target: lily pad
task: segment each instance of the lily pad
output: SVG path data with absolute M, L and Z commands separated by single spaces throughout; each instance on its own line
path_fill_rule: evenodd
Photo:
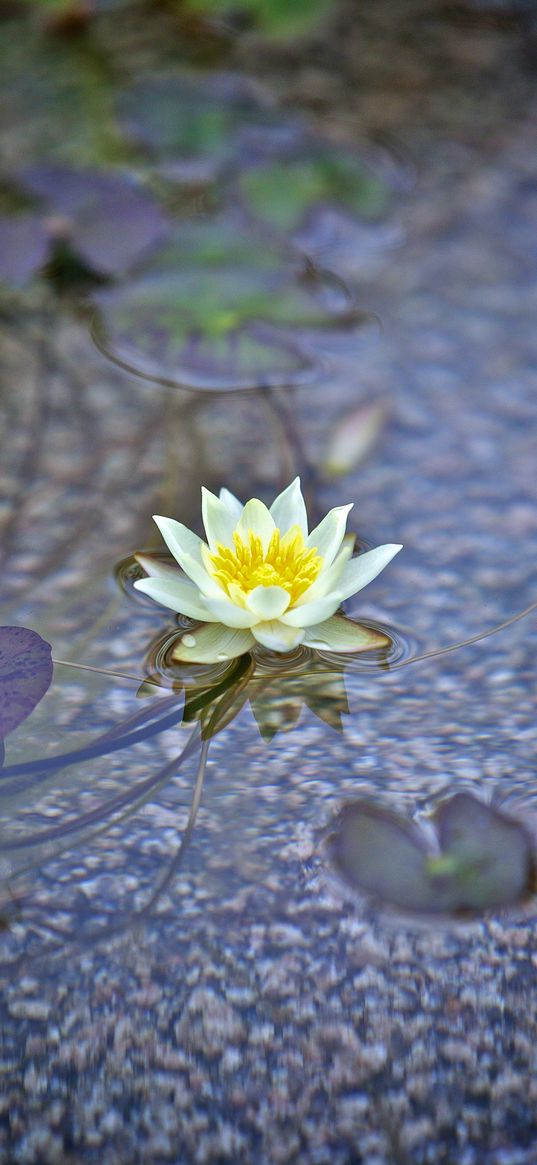
M 1 215 L 0 220 L 0 279 L 10 285 L 20 286 L 26 283 L 43 265 L 48 257 L 49 241 L 41 216 L 29 212 L 16 215 Z
M 28 718 L 47 691 L 51 683 L 53 668 L 50 645 L 34 631 L 25 627 L 3 626 L 0 630 L 0 740 L 4 738 Z
M 269 157 L 259 161 L 241 174 L 238 187 L 246 207 L 253 216 L 272 228 L 285 233 L 294 233 L 304 224 L 308 213 L 327 204 L 338 207 L 363 219 L 373 221 L 385 215 L 392 201 L 392 191 L 386 180 L 361 156 L 339 151 L 323 143 L 316 143 L 295 156 Z
M 365 800 L 356 801 L 345 807 L 338 817 L 328 843 L 329 855 L 337 870 L 351 886 L 387 904 L 404 910 L 433 914 L 465 915 L 503 909 L 521 902 L 532 891 L 535 872 L 535 854 L 532 839 L 521 823 L 469 794 L 461 793 L 443 802 L 430 821 L 436 831 L 438 846 L 433 850 L 430 837 L 418 825 L 379 805 Z
M 252 84 L 245 79 L 227 74 L 215 74 L 201 77 L 191 73 L 147 77 L 118 97 L 118 117 L 132 141 L 145 148 L 153 157 L 189 161 L 207 160 L 211 165 L 205 173 L 206 181 L 214 180 L 223 161 L 233 156 L 237 148 L 237 137 L 248 127 L 265 125 L 273 115 L 261 105 L 254 94 Z
M 95 327 L 96 342 L 108 356 L 137 374 L 168 384 L 198 389 L 240 389 L 271 385 L 305 383 L 317 374 L 317 360 L 308 349 L 308 334 L 353 324 L 359 317 L 344 286 L 335 279 L 303 266 L 273 248 L 265 247 L 226 219 L 219 221 L 220 241 L 214 224 L 191 239 L 187 233 L 177 235 L 138 280 L 97 296 L 98 314 Z
M 93 270 L 108 275 L 117 275 L 127 270 L 150 250 L 162 236 L 166 228 L 165 216 L 153 198 L 127 175 L 82 171 L 60 165 L 46 165 L 27 169 L 18 175 L 21 186 L 43 204 L 44 226 L 48 227 L 51 243 L 57 238 L 69 244 L 71 250 Z
M 470 795 L 462 793 L 443 803 L 436 816 L 436 825 L 441 852 L 452 862 L 453 893 L 459 895 L 461 906 L 477 910 L 489 908 L 492 903 L 495 907 L 507 906 L 521 897 L 527 885 L 533 859 L 530 838 L 520 823 Z M 435 866 L 434 860 L 429 862 L 429 874 L 434 876 Z
M 270 37 L 277 39 L 286 39 L 311 34 L 316 28 L 318 24 L 332 9 L 332 0 L 295 0 L 291 3 L 287 0 L 187 0 L 187 7 L 193 12 L 208 16 L 217 15 L 232 16 L 238 13 L 250 19 L 254 26 Z

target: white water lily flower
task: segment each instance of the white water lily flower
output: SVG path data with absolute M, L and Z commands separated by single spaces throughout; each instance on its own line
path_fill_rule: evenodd
M 335 613 L 342 602 L 376 578 L 402 546 L 390 543 L 352 558 L 354 537 L 345 534 L 346 520 L 352 504 L 332 509 L 314 530 L 308 533 L 306 509 L 298 476 L 275 500 L 269 510 L 258 498 L 243 504 L 225 488 L 218 497 L 202 488 L 202 510 L 207 543 L 175 519 L 154 516 L 167 546 L 182 570 L 140 554 L 136 557 L 150 577 L 135 581 L 135 587 L 162 605 L 204 624 L 183 635 L 174 651 L 174 658 L 192 662 L 214 662 L 239 656 L 257 643 L 276 652 L 287 653 L 299 644 L 342 652 L 355 652 L 376 646 L 375 633 Z

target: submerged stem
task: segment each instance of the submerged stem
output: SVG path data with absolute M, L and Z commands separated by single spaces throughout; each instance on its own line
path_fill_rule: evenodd
M 209 740 L 202 741 L 202 743 L 196 779 L 187 823 L 178 849 L 163 877 L 156 887 L 146 905 L 137 913 L 136 918 L 141 919 L 147 916 L 154 907 L 173 879 L 179 868 L 194 829 L 201 800 L 208 756 Z

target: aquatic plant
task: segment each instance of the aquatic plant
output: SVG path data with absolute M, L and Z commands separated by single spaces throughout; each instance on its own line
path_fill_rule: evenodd
M 507 908 L 523 902 L 535 888 L 535 840 L 523 822 L 467 792 L 460 792 L 442 801 L 428 821 L 429 831 L 420 823 L 403 817 L 371 799 L 353 800 L 338 814 L 327 842 L 328 856 L 341 877 L 353 888 L 391 906 L 419 913 L 464 915 Z
M 258 643 L 275 652 L 287 653 L 299 644 L 342 652 L 358 652 L 379 646 L 379 634 L 336 613 L 343 601 L 363 588 L 381 572 L 402 546 L 389 543 L 352 558 L 355 537 L 345 535 L 346 519 L 353 504 L 334 508 L 309 534 L 306 510 L 298 476 L 275 500 L 269 509 L 255 497 L 243 505 L 225 488 L 218 497 L 206 489 L 202 489 L 202 509 L 207 543 L 174 519 L 158 516 L 154 519 L 181 570 L 140 554 L 136 557 L 149 576 L 134 583 L 135 587 L 166 607 L 200 622 L 200 626 L 181 635 L 174 650 L 175 659 L 203 663 L 236 658 Z

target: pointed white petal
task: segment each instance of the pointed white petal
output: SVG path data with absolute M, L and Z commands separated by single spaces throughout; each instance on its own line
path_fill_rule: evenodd
M 316 547 L 318 553 L 324 560 L 325 567 L 330 566 L 341 547 L 345 534 L 347 515 L 352 508 L 352 504 L 332 509 L 321 522 L 310 534 L 307 540 L 308 548 Z
M 178 579 L 173 581 L 163 578 L 151 577 L 138 580 L 133 584 L 136 589 L 146 594 L 156 602 L 174 611 L 195 619 L 216 621 L 216 617 L 209 611 L 195 586 L 186 580 Z
M 290 600 L 288 592 L 280 586 L 275 585 L 271 586 L 258 586 L 248 593 L 247 598 L 248 609 L 260 620 L 270 620 L 277 619 L 287 610 Z
M 337 586 L 337 591 L 341 602 L 356 593 L 374 579 L 388 564 L 391 560 L 403 547 L 398 544 L 386 544 L 353 558 L 346 564 Z
M 146 554 L 142 553 L 137 553 L 133 556 L 149 577 L 155 577 L 172 580 L 177 579 L 184 579 L 184 574 L 178 566 L 176 562 L 166 562 L 154 556 L 150 553 Z
M 173 519 L 158 515 L 154 515 L 154 519 L 169 549 L 180 565 L 183 565 L 182 559 L 186 555 L 197 560 L 201 561 L 201 550 L 202 540 L 193 532 L 181 523 Z
M 238 520 L 221 499 L 217 497 L 204 487 L 202 487 L 202 515 L 208 543 L 211 550 L 215 551 L 218 543 L 228 546 L 232 546 L 232 535 Z
M 331 595 L 306 603 L 299 607 L 295 607 L 289 611 L 285 612 L 281 617 L 282 622 L 289 626 L 296 627 L 309 627 L 326 619 L 336 611 L 340 604 L 338 596 Z
M 219 495 L 220 501 L 226 506 L 234 518 L 236 524 L 240 517 L 243 509 L 243 505 L 237 497 L 226 488 L 221 488 Z
M 365 627 L 342 615 L 335 615 L 325 621 L 308 629 L 304 641 L 305 645 L 321 650 L 326 649 L 338 652 L 351 653 L 377 649 L 388 646 L 390 642 L 389 638 L 383 634 L 371 628 Z
M 218 597 L 211 595 L 204 596 L 204 601 L 211 614 L 211 618 L 226 626 L 233 628 L 247 628 L 252 626 L 258 619 L 254 612 L 244 607 L 235 604 L 221 591 Z
M 185 632 L 173 647 L 173 661 L 200 663 L 215 663 L 225 659 L 233 659 L 245 653 L 254 643 L 253 637 L 249 631 L 231 629 L 215 623 L 195 628 L 190 632 Z
M 286 626 L 278 620 L 257 623 L 252 629 L 252 633 L 257 641 L 269 649 L 278 652 L 285 652 L 289 651 L 302 642 L 305 633 L 303 629 L 297 629 Z
M 282 534 L 292 526 L 298 525 L 306 539 L 308 531 L 306 507 L 300 486 L 300 478 L 296 477 L 288 487 L 278 495 L 270 508 L 270 513 L 276 525 L 281 530 Z
M 246 502 L 236 528 L 237 532 L 243 541 L 247 543 L 250 532 L 262 539 L 261 540 L 265 552 L 276 525 L 266 506 L 256 498 Z

